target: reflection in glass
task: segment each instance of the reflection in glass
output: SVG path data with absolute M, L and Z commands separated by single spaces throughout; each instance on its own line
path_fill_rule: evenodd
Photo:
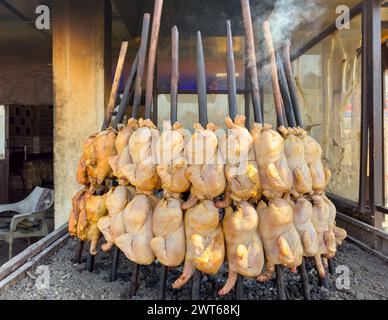
M 321 144 L 323 151 L 323 159 L 332 172 L 332 177 L 328 187 L 328 191 L 354 201 L 358 201 L 359 185 L 360 154 L 361 104 L 361 17 L 357 16 L 351 22 L 351 28 L 338 31 L 326 38 L 295 61 L 294 66 L 296 78 L 305 126 L 313 137 Z

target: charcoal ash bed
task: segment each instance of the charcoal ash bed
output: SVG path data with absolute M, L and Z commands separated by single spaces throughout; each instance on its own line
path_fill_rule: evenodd
M 106 300 L 128 300 L 132 267 L 132 263 L 120 254 L 120 262 L 116 281 L 110 283 L 111 261 L 113 252 L 106 254 L 98 254 L 95 259 L 95 272 L 85 270 L 86 259 L 79 264 L 71 262 L 77 242 L 75 239 L 69 239 L 58 252 L 38 263 L 48 267 L 50 279 L 48 288 L 38 288 L 35 269 L 29 271 L 24 278 L 5 291 L 0 294 L 0 300 L 32 299 L 45 300 L 89 299 Z M 330 291 L 318 285 L 318 276 L 311 263 L 307 263 L 311 288 L 311 299 L 316 300 L 388 299 L 388 264 L 366 251 L 356 246 L 349 241 L 345 241 L 338 251 L 336 258 L 337 267 L 344 266 L 349 268 L 350 289 L 338 290 L 335 285 L 336 278 L 342 274 L 329 276 L 332 287 Z M 152 300 L 157 299 L 161 265 L 156 262 L 149 266 L 140 266 L 139 286 L 136 295 L 130 299 L 139 300 Z M 218 297 L 217 290 L 222 287 L 227 278 L 227 267 L 225 263 L 216 276 L 203 275 L 201 282 L 201 289 L 200 296 L 202 300 L 234 300 L 235 296 L 234 289 L 226 297 Z M 244 279 L 244 300 L 278 300 L 275 278 L 263 284 L 251 279 Z M 171 284 L 179 275 L 182 267 L 171 270 L 168 274 L 166 288 L 166 300 L 191 300 L 191 283 L 189 283 L 180 290 L 171 289 Z M 287 298 L 291 300 L 303 300 L 303 294 L 299 273 L 294 274 L 285 269 L 284 275 L 287 292 Z

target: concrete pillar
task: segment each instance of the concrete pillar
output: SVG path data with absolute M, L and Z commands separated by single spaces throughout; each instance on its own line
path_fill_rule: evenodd
M 110 1 L 104 0 L 68 0 L 64 1 L 54 1 L 52 9 L 53 35 L 53 77 L 54 99 L 54 175 L 55 197 L 55 227 L 57 228 L 67 221 L 71 206 L 71 197 L 82 187 L 75 181 L 77 164 L 81 154 L 83 141 L 91 134 L 99 131 L 103 121 L 105 101 L 108 96 L 110 81 L 110 30 L 111 12 Z

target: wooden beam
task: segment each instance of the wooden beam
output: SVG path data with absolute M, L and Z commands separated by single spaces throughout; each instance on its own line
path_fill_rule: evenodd
M 49 246 L 54 242 L 67 233 L 68 229 L 68 224 L 66 224 L 54 231 L 49 234 L 45 237 L 36 242 L 4 264 L 0 268 L 0 281 L 16 270 L 31 259 Z

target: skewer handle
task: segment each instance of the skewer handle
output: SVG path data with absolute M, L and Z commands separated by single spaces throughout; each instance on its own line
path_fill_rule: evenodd
M 288 39 L 282 49 L 282 57 L 285 68 L 285 72 L 289 89 L 290 91 L 291 100 L 296 122 L 298 126 L 303 127 L 304 127 L 302 116 L 300 111 L 300 107 L 298 101 L 297 92 L 290 58 L 290 51 L 291 43 Z
M 258 77 L 256 63 L 256 56 L 254 42 L 253 28 L 250 7 L 249 0 L 241 0 L 241 5 L 244 23 L 247 51 L 247 62 L 246 67 L 249 73 L 251 82 L 252 97 L 255 120 L 258 123 L 263 123 L 260 102 L 260 95 L 258 81 Z
M 272 37 L 270 29 L 269 21 L 264 21 L 262 25 L 268 55 L 270 64 L 273 92 L 274 97 L 274 101 L 277 117 L 277 126 L 285 125 L 284 117 L 283 112 L 283 103 L 280 90 L 276 64 L 275 52 L 274 50 Z
M 142 86 L 144 74 L 145 62 L 147 47 L 149 29 L 150 19 L 150 13 L 145 13 L 143 19 L 142 32 L 141 37 L 141 41 L 139 51 L 139 60 L 137 68 L 137 74 L 135 84 L 135 89 L 133 106 L 132 113 L 132 118 L 137 118 L 142 95 Z
M 118 123 L 121 123 L 128 105 L 129 105 L 130 99 L 133 94 L 133 90 L 132 90 L 135 77 L 139 59 L 139 51 L 138 51 L 132 64 L 130 71 L 124 90 L 122 99 L 114 122 L 112 125 L 113 128 L 116 129 Z
M 129 42 L 126 41 L 122 42 L 118 60 L 116 68 L 113 82 L 107 109 L 102 129 L 103 130 L 109 127 L 111 121 L 113 110 L 115 106 L 116 98 L 122 73 L 123 67 L 125 61 L 125 57 L 127 52 L 128 47 L 128 43 Z
M 154 74 L 156 61 L 156 55 L 158 43 L 161 17 L 163 4 L 163 0 L 155 0 L 154 6 L 152 26 L 149 52 L 148 61 L 147 78 L 146 83 L 146 91 L 145 114 L 145 119 L 151 119 L 151 112 L 153 97 Z
M 208 124 L 207 112 L 207 104 L 206 81 L 206 74 L 204 56 L 202 40 L 201 33 L 199 30 L 197 33 L 197 86 L 198 98 L 199 114 L 199 118 L 200 124 L 204 127 Z
M 292 106 L 292 103 L 288 86 L 286 77 L 283 63 L 280 56 L 278 52 L 276 52 L 276 62 L 278 73 L 279 84 L 283 102 L 284 104 L 284 109 L 286 116 L 288 124 L 288 126 L 292 127 L 296 127 L 296 122 Z
M 175 25 L 172 29 L 172 66 L 171 89 L 171 124 L 174 124 L 177 120 L 177 115 L 178 93 L 179 71 L 179 36 L 178 29 Z
M 227 24 L 227 77 L 229 108 L 229 115 L 233 121 L 237 114 L 237 97 L 235 71 L 235 62 L 233 48 L 233 41 L 230 21 L 228 19 Z

